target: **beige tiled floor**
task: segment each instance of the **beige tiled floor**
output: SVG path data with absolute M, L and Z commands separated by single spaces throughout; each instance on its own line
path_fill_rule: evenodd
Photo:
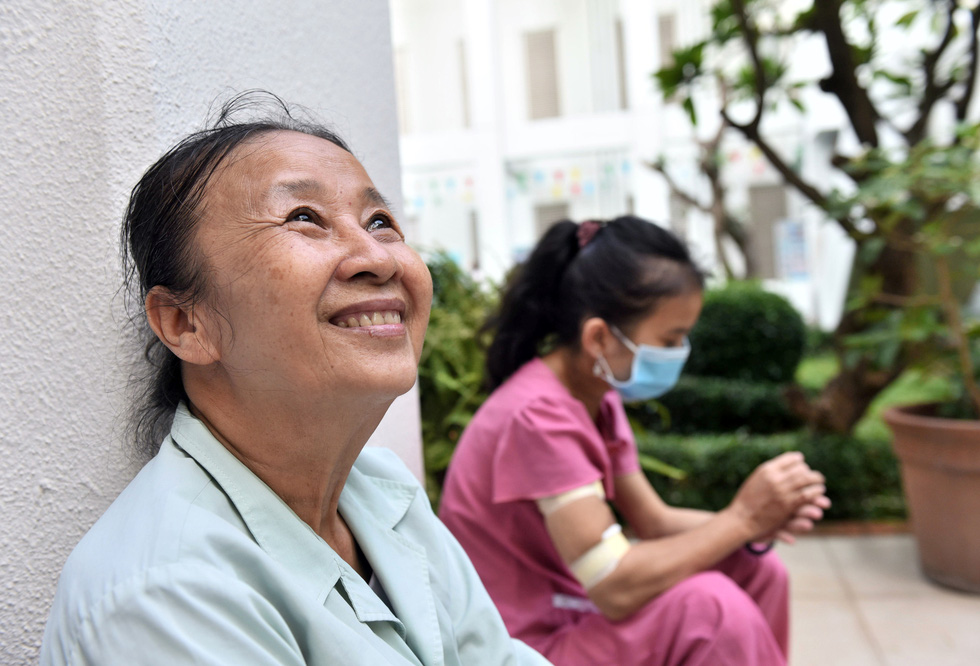
M 913 538 L 907 534 L 878 536 L 816 536 L 803 538 L 794 546 L 780 546 L 780 553 L 790 570 L 792 579 L 792 627 L 791 666 L 977 666 L 980 662 L 980 595 L 956 592 L 929 582 L 920 572 Z

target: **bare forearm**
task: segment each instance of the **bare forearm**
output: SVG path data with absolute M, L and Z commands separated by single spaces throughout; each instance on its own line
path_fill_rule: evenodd
M 702 526 L 714 517 L 715 513 L 696 509 L 680 508 L 665 506 L 659 513 L 655 521 L 651 519 L 644 523 L 639 522 L 632 526 L 637 537 L 641 539 L 657 539 L 674 535 L 689 531 Z
M 734 512 L 727 510 L 714 514 L 698 511 L 681 510 L 676 521 L 690 527 L 670 536 L 642 541 L 633 545 L 610 575 L 591 590 L 589 596 L 610 619 L 621 619 L 627 617 L 655 597 L 687 577 L 709 568 L 740 547 L 753 536 L 750 530 Z

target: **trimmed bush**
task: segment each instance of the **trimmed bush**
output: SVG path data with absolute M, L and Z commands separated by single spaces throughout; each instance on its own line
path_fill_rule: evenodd
M 443 479 L 459 436 L 487 395 L 484 386 L 484 349 L 479 331 L 496 301 L 496 290 L 486 291 L 445 254 L 437 254 L 426 261 L 433 279 L 433 299 L 430 321 L 419 365 L 419 385 L 424 459 L 427 491 L 434 507 L 438 505 Z
M 729 503 L 740 485 L 758 465 L 786 451 L 797 450 L 803 452 L 809 465 L 825 474 L 828 494 L 834 504 L 824 518 L 858 520 L 897 518 L 906 517 L 898 464 L 890 444 L 883 440 L 863 440 L 852 437 L 829 435 L 816 435 L 800 430 L 772 435 L 750 435 L 740 432 L 728 434 L 694 436 L 638 434 L 637 441 L 641 454 L 653 456 L 687 472 L 686 477 L 679 480 L 648 472 L 650 480 L 666 502 L 672 505 L 713 510 L 721 509 Z
M 683 376 L 676 387 L 659 399 L 660 406 L 644 403 L 628 406 L 629 413 L 647 429 L 659 432 L 668 431 L 681 434 L 733 432 L 742 429 L 759 435 L 797 429 L 801 424 L 800 419 L 790 411 L 783 394 L 783 387 L 777 384 L 710 377 Z
M 763 290 L 755 283 L 731 282 L 723 288 L 707 292 L 700 319 L 690 334 L 692 352 L 685 369 L 685 374 L 777 383 L 790 382 L 802 357 L 806 340 L 806 328 L 800 315 L 784 297 Z

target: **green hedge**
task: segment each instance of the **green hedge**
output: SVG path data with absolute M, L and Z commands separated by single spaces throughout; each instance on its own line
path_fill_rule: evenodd
M 704 306 L 698 322 L 690 333 L 692 352 L 685 369 L 685 374 L 777 383 L 791 382 L 803 354 L 807 333 L 805 325 L 800 315 L 784 297 L 762 290 L 756 283 L 732 282 L 723 288 L 709 291 L 705 295 Z
M 423 446 L 427 490 L 433 505 L 437 506 L 445 473 L 459 437 L 475 412 L 487 397 L 484 387 L 484 349 L 479 330 L 496 303 L 496 289 L 486 289 L 462 270 L 446 254 L 437 254 L 426 261 L 433 279 L 433 299 L 430 321 L 419 365 L 419 383 Z
M 903 518 L 905 514 L 898 464 L 888 441 L 825 435 L 819 436 L 800 430 L 772 435 L 750 435 L 740 432 L 727 434 L 688 436 L 664 434 L 638 434 L 637 441 L 642 455 L 648 455 L 685 471 L 686 477 L 676 480 L 648 470 L 647 475 L 664 500 L 672 505 L 717 510 L 728 504 L 741 484 L 759 464 L 785 451 L 796 450 L 803 452 L 810 466 L 824 474 L 827 480 L 828 495 L 834 503 L 825 518 L 857 520 Z
M 800 419 L 791 412 L 783 394 L 783 386 L 778 384 L 711 377 L 682 376 L 676 387 L 658 399 L 659 405 L 644 403 L 629 406 L 630 415 L 647 429 L 662 432 L 668 431 L 680 434 L 733 432 L 742 429 L 760 435 L 797 429 L 801 424 Z

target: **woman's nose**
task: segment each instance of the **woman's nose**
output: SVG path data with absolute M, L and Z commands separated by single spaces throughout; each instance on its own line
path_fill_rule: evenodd
M 400 275 L 402 271 L 401 265 L 388 243 L 380 241 L 358 224 L 346 226 L 343 235 L 343 241 L 345 248 L 345 255 L 338 268 L 337 274 L 339 278 L 347 280 L 364 280 L 378 284 L 383 284 Z

